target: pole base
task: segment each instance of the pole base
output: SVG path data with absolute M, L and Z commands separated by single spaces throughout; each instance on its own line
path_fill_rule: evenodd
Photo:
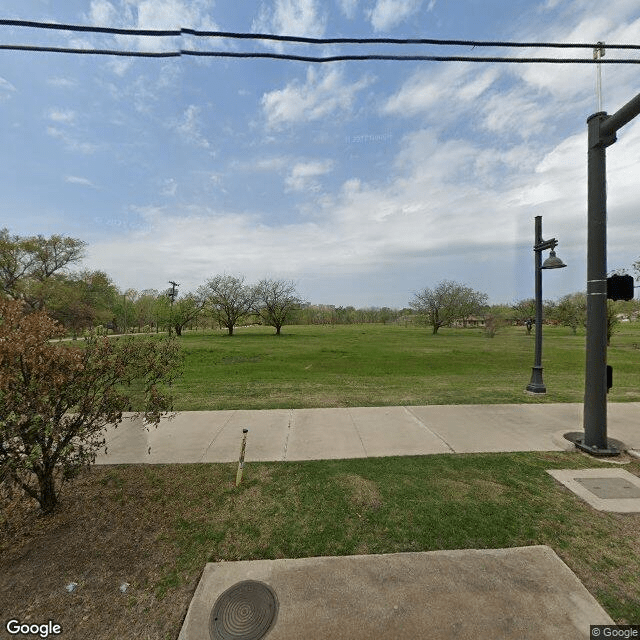
M 546 387 L 543 382 L 542 372 L 544 367 L 540 366 L 532 366 L 532 372 L 531 379 L 529 383 L 526 388 L 527 392 L 538 395 L 539 394 L 546 394 Z
M 577 448 L 590 454 L 597 457 L 612 456 L 618 456 L 621 452 L 616 446 L 612 444 L 610 440 L 607 441 L 607 448 L 600 448 L 595 445 L 586 445 L 583 438 L 578 438 L 573 441 Z

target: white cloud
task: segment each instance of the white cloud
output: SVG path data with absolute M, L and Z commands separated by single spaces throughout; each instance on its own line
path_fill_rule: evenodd
M 377 0 L 375 6 L 368 13 L 372 25 L 376 31 L 383 31 L 388 30 L 398 25 L 409 16 L 416 13 L 420 8 L 422 4 L 422 0 Z M 430 10 L 432 6 L 430 3 Z
M 114 5 L 106 0 L 92 0 L 90 6 L 89 17 L 92 24 L 102 26 L 114 26 L 117 18 L 117 13 Z
M 52 137 L 61 140 L 69 150 L 88 155 L 93 153 L 98 150 L 98 146 L 92 143 L 79 141 L 74 135 L 55 126 L 48 126 L 46 130 L 47 134 Z
M 310 37 L 321 37 L 324 33 L 326 27 L 327 17 L 320 14 L 315 0 L 276 0 L 271 10 L 263 2 L 259 15 L 253 22 L 252 28 L 255 33 L 271 32 L 282 35 L 290 35 Z
M 65 176 L 65 182 L 93 188 L 97 188 L 93 182 L 86 178 L 72 175 Z
M 550 131 L 553 121 L 549 122 L 549 110 L 542 105 L 542 101 L 530 91 L 520 85 L 509 91 L 494 95 L 488 98 L 478 109 L 483 116 L 482 124 L 487 130 L 502 135 L 515 135 L 525 139 L 539 136 L 546 126 Z
M 181 121 L 174 123 L 174 129 L 184 141 L 207 149 L 211 147 L 210 143 L 203 135 L 200 130 L 200 115 L 201 108 L 195 105 L 189 105 L 185 111 Z
M 447 64 L 436 68 L 420 69 L 409 78 L 395 94 L 389 97 L 382 108 L 382 113 L 386 115 L 412 116 L 423 113 L 434 113 L 438 118 L 450 117 L 464 108 L 468 108 L 470 103 L 477 100 L 490 89 L 500 76 L 500 72 L 495 67 L 482 70 L 469 64 Z M 447 105 L 445 114 L 442 106 Z
M 289 163 L 289 158 L 282 156 L 276 156 L 274 157 L 262 158 L 248 164 L 247 168 L 251 170 L 266 171 L 279 171 L 286 167 Z
M 77 82 L 71 79 L 62 77 L 52 77 L 47 80 L 47 83 L 52 86 L 64 89 L 69 89 L 73 87 L 77 86 Z
M 358 0 L 338 0 L 338 3 L 343 14 L 349 19 L 354 19 L 358 3 Z
M 290 82 L 284 89 L 272 91 L 263 95 L 262 104 L 269 128 L 278 128 L 288 123 L 312 121 L 331 115 L 337 112 L 348 112 L 351 108 L 358 92 L 371 84 L 373 79 L 364 76 L 356 82 L 347 81 L 340 67 L 332 67 L 319 73 L 312 67 L 308 67 L 306 81 L 303 85 L 297 81 Z
M 172 178 L 164 180 L 161 191 L 161 195 L 168 197 L 174 197 L 177 192 L 178 184 L 176 180 Z
M 285 180 L 286 191 L 318 191 L 320 187 L 319 183 L 313 178 L 329 173 L 332 169 L 334 165 L 333 161 L 329 160 L 321 161 L 300 162 L 294 165 Z
M 16 88 L 8 81 L 1 77 L 0 78 L 0 100 L 6 99 L 16 92 Z
M 218 26 L 209 14 L 214 4 L 212 0 L 120 0 L 116 4 L 105 0 L 92 0 L 87 18 L 92 24 L 100 26 L 116 26 L 126 28 L 167 30 L 176 30 L 182 27 L 206 30 L 218 30 Z M 143 51 L 162 50 L 169 50 L 180 48 L 176 37 L 157 37 L 116 35 L 115 40 L 121 48 Z M 131 65 L 126 61 L 111 61 L 110 67 L 121 76 Z
M 48 115 L 49 119 L 55 122 L 59 123 L 70 124 L 74 122 L 76 117 L 76 113 L 72 110 L 65 110 L 51 109 Z

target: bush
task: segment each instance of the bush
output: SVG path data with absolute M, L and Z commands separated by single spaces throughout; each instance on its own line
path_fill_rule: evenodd
M 63 483 L 74 476 L 80 468 L 94 462 L 97 452 L 105 443 L 102 430 L 108 425 L 122 423 L 124 410 L 130 410 L 134 390 L 141 391 L 144 409 L 134 416 L 144 416 L 146 422 L 157 426 L 162 415 L 172 410 L 172 399 L 162 387 L 177 377 L 181 361 L 179 344 L 170 339 L 109 338 L 96 336 L 86 338 L 81 347 L 48 341 L 65 333 L 64 329 L 43 311 L 24 315 L 21 302 L 0 299 L 0 476 L 15 483 L 38 502 L 43 512 L 50 513 L 55 509 Z

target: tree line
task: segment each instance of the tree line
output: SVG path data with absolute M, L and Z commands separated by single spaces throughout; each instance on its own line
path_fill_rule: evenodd
M 535 316 L 535 302 L 532 298 L 518 301 L 510 305 L 488 305 L 486 294 L 454 281 L 444 280 L 433 287 L 416 292 L 405 308 L 340 306 L 311 304 L 298 294 L 294 281 L 265 278 L 255 284 L 247 284 L 243 275 L 216 275 L 192 292 L 177 296 L 175 289 L 120 290 L 104 271 L 69 270 L 84 257 L 85 243 L 78 239 L 56 235 L 46 238 L 40 235 L 31 237 L 11 236 L 6 228 L 0 232 L 0 294 L 15 300 L 21 300 L 29 311 L 45 310 L 75 338 L 90 330 L 118 333 L 164 331 L 181 335 L 184 328 L 214 327 L 225 328 L 230 336 L 239 324 L 260 324 L 274 327 L 278 336 L 285 324 L 303 324 L 420 323 L 430 326 L 435 335 L 442 326 L 467 325 L 467 319 L 479 316 L 489 336 L 505 324 L 523 324 L 530 332 Z M 586 294 L 578 292 L 564 296 L 557 301 L 544 301 L 544 322 L 568 326 L 575 332 L 586 323 Z M 621 314 L 634 318 L 640 311 L 638 300 L 626 302 L 609 302 L 609 336 Z M 632 266 L 640 277 L 640 259 Z

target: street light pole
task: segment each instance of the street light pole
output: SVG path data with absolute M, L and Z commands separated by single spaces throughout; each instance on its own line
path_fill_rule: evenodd
M 535 241 L 534 245 L 535 261 L 535 298 L 536 308 L 535 331 L 535 356 L 530 383 L 526 387 L 527 392 L 535 394 L 546 394 L 546 388 L 543 381 L 542 370 L 542 325 L 543 315 L 542 292 L 542 269 L 561 268 L 566 266 L 555 254 L 554 250 L 559 242 L 554 238 L 545 242 L 542 237 L 542 216 L 535 216 Z M 542 264 L 542 251 L 551 249 L 551 256 Z
M 619 453 L 617 448 L 609 445 L 607 437 L 607 342 L 606 338 L 607 328 L 606 194 L 606 148 L 616 142 L 616 131 L 640 114 L 640 93 L 611 116 L 604 112 L 598 112 L 588 118 L 588 234 L 587 257 L 587 327 L 584 414 L 584 439 L 576 442 L 576 446 L 594 455 L 615 455 Z

